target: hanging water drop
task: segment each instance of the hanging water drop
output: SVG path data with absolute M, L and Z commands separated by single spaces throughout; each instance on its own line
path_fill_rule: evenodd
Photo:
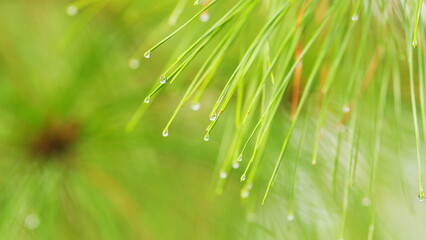
M 238 169 L 240 165 L 239 164 L 238 162 L 233 162 L 232 166 L 234 169 Z
M 423 191 L 421 191 L 418 195 L 418 197 L 421 203 L 422 202 L 426 199 L 426 197 Z
M 194 2 L 194 6 L 198 6 L 199 4 L 199 0 L 195 0 Z
M 215 121 L 217 117 L 216 113 L 214 113 L 209 117 L 210 121 Z
M 203 22 L 207 22 L 208 21 L 210 17 L 208 13 L 209 12 L 205 12 L 201 14 L 200 17 L 200 21 Z
M 78 12 L 78 8 L 76 6 L 72 5 L 68 7 L 67 6 L 66 13 L 70 16 L 75 16 Z
M 167 137 L 169 133 L 168 134 L 168 129 L 164 129 L 162 133 L 163 138 L 164 137 Z
M 246 174 L 243 174 L 240 179 L 241 183 L 242 182 L 246 180 Z
M 145 103 L 149 103 L 151 99 L 149 98 L 151 97 L 146 97 L 144 101 Z
M 293 214 L 289 214 L 287 217 L 288 222 L 289 221 L 293 221 L 295 217 L 294 216 Z
M 342 111 L 345 113 L 347 113 L 351 111 L 351 107 L 349 105 L 345 105 L 342 107 Z
M 241 162 L 243 160 L 243 156 L 241 154 L 237 159 L 238 162 Z
M 192 103 L 191 105 L 191 109 L 194 111 L 198 111 L 200 109 L 201 105 L 200 103 Z
M 241 193 L 241 197 L 245 199 L 246 197 L 247 199 L 249 195 L 249 191 L 245 190 Z
M 206 133 L 204 137 L 204 141 L 207 141 L 205 142 L 209 141 L 209 133 Z
M 150 59 L 151 54 L 151 53 L 152 52 L 148 51 L 144 53 L 144 57 L 148 59 L 149 57 Z
M 163 75 L 161 76 L 160 77 L 160 82 L 161 84 L 165 84 L 167 81 L 167 77 Z
M 25 219 L 25 227 L 30 230 L 35 230 L 40 224 L 40 220 L 38 216 L 33 214 L 29 214 Z
M 133 59 L 129 60 L 129 68 L 132 69 L 137 69 L 139 67 L 140 63 L 138 59 Z
M 221 171 L 220 173 L 220 177 L 221 179 L 225 179 L 227 177 L 227 173 L 225 171 Z
M 417 39 L 413 39 L 412 42 L 413 49 L 414 48 L 416 48 L 418 43 L 417 44 Z
M 357 14 L 356 14 L 352 16 L 351 19 L 353 21 L 358 21 L 359 18 Z

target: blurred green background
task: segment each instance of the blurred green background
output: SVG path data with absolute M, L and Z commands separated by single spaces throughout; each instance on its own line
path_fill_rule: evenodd
M 266 170 L 257 180 L 262 188 L 254 189 L 251 200 L 241 200 L 239 177 L 231 177 L 224 193 L 218 197 L 214 192 L 220 162 L 226 147 L 230 117 L 220 124 L 208 144 L 203 141 L 204 128 L 207 123 L 208 108 L 202 107 L 199 112 L 192 112 L 188 106 L 177 119 L 168 138 L 161 137 L 161 133 L 187 83 L 186 77 L 196 74 L 190 71 L 165 91 L 150 108 L 133 132 L 125 132 L 125 126 L 170 58 L 193 39 L 191 34 L 182 34 L 173 44 L 169 44 L 156 53 L 155 60 L 143 61 L 137 70 L 128 69 L 128 59 L 140 46 L 149 47 L 176 27 L 169 24 L 169 17 L 177 2 L 168 0 L 154 1 L 110 1 L 89 7 L 74 17 L 66 15 L 67 2 L 50 0 L 33 1 L 25 0 L 1 0 L 0 5 L 0 239 L 333 239 L 340 224 L 341 199 L 335 197 L 328 185 L 331 169 L 329 165 L 312 169 L 308 160 L 311 156 L 302 152 L 302 169 L 297 178 L 300 183 L 296 191 L 296 220 L 287 221 L 292 166 L 284 169 L 267 204 L 262 207 L 259 202 L 273 165 L 264 165 Z M 392 164 L 383 163 L 379 178 L 377 217 L 378 227 L 376 239 L 426 239 L 426 208 L 415 199 L 415 161 L 403 165 L 403 178 L 399 178 L 400 169 L 392 159 Z M 350 210 L 347 222 L 348 239 L 365 239 L 370 218 L 368 209 L 362 207 L 362 190 L 357 189 L 350 201 L 355 207 Z M 270 138 L 280 140 L 272 143 L 265 156 L 269 158 L 279 152 L 283 130 L 277 128 Z M 201 105 L 212 105 L 221 87 L 212 84 Z M 406 158 L 414 159 L 413 139 L 407 137 L 404 151 Z M 388 134 L 384 141 L 388 149 L 395 148 L 390 126 L 386 127 Z M 324 142 L 336 145 L 336 136 L 326 132 Z M 186 32 L 199 32 L 207 27 L 200 22 Z M 327 148 L 321 152 L 324 159 L 333 159 L 333 152 Z M 189 5 L 178 24 L 195 12 Z M 295 156 L 298 144 L 296 140 L 290 146 L 290 156 Z M 382 159 L 396 158 L 391 151 L 384 152 Z M 228 73 L 231 66 L 225 65 L 217 75 Z M 202 59 L 194 63 L 195 70 L 202 63 Z M 228 61 L 232 63 L 239 56 L 230 56 Z M 366 174 L 360 166 L 361 175 L 367 180 Z M 409 193 L 402 193 L 401 184 Z M 296 130 L 296 139 L 300 137 L 300 131 Z M 361 188 L 367 184 L 360 179 Z M 276 121 L 275 125 L 282 126 L 282 122 Z M 342 146 L 348 152 L 349 146 Z M 405 132 L 412 131 L 408 126 Z
M 162 126 L 157 122 L 165 122 L 173 107 L 165 98 L 143 120 L 134 132 L 126 133 L 125 126 L 141 101 L 154 77 L 150 69 L 159 69 L 163 65 L 160 61 L 136 71 L 130 70 L 127 65 L 128 59 L 137 44 L 156 28 L 153 24 L 164 17 L 155 15 L 169 12 L 166 2 L 157 4 L 150 1 L 143 1 L 137 6 L 126 11 L 120 6 L 111 5 L 92 17 L 90 9 L 77 18 L 66 16 L 66 1 L 20 1 L 0 1 L 0 156 L 0 239 L 223 239 L 227 237 L 236 238 L 238 226 L 244 221 L 243 211 L 236 194 L 217 199 L 212 192 L 211 182 L 217 154 L 217 144 L 202 144 L 202 129 L 196 115 L 180 120 L 179 128 L 167 140 L 161 136 Z

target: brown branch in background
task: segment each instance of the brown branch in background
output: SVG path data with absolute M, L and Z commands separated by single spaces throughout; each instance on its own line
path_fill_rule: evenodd
M 294 116 L 296 112 L 298 105 L 300 93 L 303 65 L 303 61 L 300 61 L 295 70 L 293 85 L 291 111 L 291 118 L 293 119 Z M 295 59 L 297 60 L 300 56 L 303 50 L 303 44 L 299 43 L 297 48 L 296 50 Z
M 308 5 L 310 2 L 311 1 L 306 1 L 303 5 L 301 10 L 299 14 L 297 19 L 296 28 L 299 28 L 304 16 L 304 14 Z
M 291 113 L 290 115 L 293 120 L 293 118 L 297 109 L 299 101 L 301 84 L 303 65 L 303 61 L 302 59 L 296 67 L 294 76 L 293 87 L 292 101 L 291 108 Z M 309 1 L 306 1 L 303 5 L 297 19 L 296 28 L 299 28 L 302 22 L 304 14 L 309 3 Z M 296 50 L 295 57 L 295 61 L 300 58 L 301 55 L 303 50 L 303 43 L 299 42 Z
M 319 1 L 319 2 L 316 7 L 315 17 L 315 21 L 316 23 L 320 23 L 324 18 L 326 15 L 327 11 L 329 8 L 329 0 L 322 0 L 324 1 Z

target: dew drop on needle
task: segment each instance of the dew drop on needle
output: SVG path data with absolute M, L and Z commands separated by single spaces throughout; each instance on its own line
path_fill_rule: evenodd
M 38 216 L 33 214 L 29 214 L 25 219 L 25 227 L 30 230 L 33 230 L 37 228 L 40 224 L 40 220 Z
M 194 111 L 198 111 L 200 109 L 201 105 L 200 103 L 192 103 L 191 105 L 191 109 Z
M 205 142 L 209 141 L 209 135 L 207 132 L 206 135 L 204 137 L 204 141 L 207 141 Z
M 343 112 L 347 113 L 351 111 L 351 109 L 349 105 L 344 105 L 342 109 L 343 111 Z
M 148 59 L 149 57 L 150 59 L 151 54 L 151 53 L 152 52 L 148 51 L 144 53 L 144 57 Z
M 168 130 L 169 129 L 165 129 L 162 133 L 163 138 L 164 137 L 167 137 L 169 135 Z
M 421 203 L 422 202 L 426 199 L 425 193 L 424 195 L 423 191 L 421 191 L 418 196 L 418 197 Z
M 241 193 L 241 197 L 244 198 L 248 198 L 249 194 L 249 191 L 245 190 Z
M 78 8 L 76 6 L 72 5 L 68 7 L 67 6 L 66 13 L 70 16 L 75 16 L 78 12 Z
M 207 12 L 205 12 L 201 14 L 200 17 L 200 21 L 203 22 L 207 22 L 209 20 L 210 16 Z
M 240 165 L 239 164 L 238 162 L 234 162 L 232 165 L 232 166 L 234 169 L 238 169 Z

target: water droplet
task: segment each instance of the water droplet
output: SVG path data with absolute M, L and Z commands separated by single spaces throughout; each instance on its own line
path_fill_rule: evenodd
M 151 53 L 152 52 L 148 51 L 144 53 L 144 57 L 148 59 L 149 57 L 150 59 L 151 54 Z
M 249 191 L 245 190 L 243 192 L 242 190 L 241 197 L 244 198 L 248 198 L 249 194 Z
M 246 180 L 246 176 L 247 175 L 243 174 L 240 179 L 240 181 L 245 181 Z
M 205 12 L 201 14 L 200 17 L 200 21 L 203 22 L 207 22 L 208 21 L 210 17 L 208 13 L 206 12 Z
M 418 193 L 418 197 L 421 203 L 422 202 L 426 199 L 426 197 L 423 191 L 420 191 L 419 195 Z
M 207 141 L 205 142 L 209 141 L 209 133 L 206 133 L 204 137 L 204 141 Z
M 194 2 L 194 6 L 198 6 L 199 4 L 199 0 L 195 0 Z
M 138 59 L 133 59 L 129 60 L 129 68 L 132 69 L 137 69 L 139 67 L 140 63 Z
M 200 109 L 201 105 L 200 103 L 192 103 L 191 105 L 191 109 L 194 111 L 198 111 Z
M 343 112 L 347 113 L 351 111 L 351 107 L 348 105 L 344 105 L 342 109 L 343 111 Z
M 417 46 L 417 39 L 413 39 L 412 44 L 413 48 L 416 48 Z
M 352 16 L 351 19 L 353 21 L 358 21 L 359 18 L 357 14 L 356 14 Z
M 241 155 L 240 155 L 237 160 L 239 162 L 241 162 L 243 160 L 243 156 Z
M 237 162 L 233 162 L 232 167 L 235 169 L 239 168 L 239 163 Z
M 163 75 L 161 76 L 160 77 L 160 82 L 161 84 L 165 84 L 167 81 L 167 77 Z
M 288 222 L 289 221 L 293 221 L 295 217 L 294 216 L 293 214 L 289 214 L 287 217 Z
M 151 97 L 146 97 L 144 101 L 145 103 L 149 103 L 151 99 L 149 98 Z
M 72 5 L 68 7 L 67 6 L 66 13 L 70 16 L 75 16 L 78 12 L 78 8 L 76 6 Z
M 164 129 L 162 133 L 162 136 L 167 137 L 169 133 L 168 134 L 168 129 Z
M 371 202 L 371 201 L 369 197 L 365 197 L 361 200 L 363 201 L 361 202 L 363 206 L 367 207 L 370 206 Z
M 25 219 L 25 224 L 26 228 L 30 229 L 28 230 L 33 230 L 37 228 L 40 224 L 40 220 L 38 216 L 33 214 L 28 215 Z
M 217 117 L 216 113 L 214 113 L 209 117 L 210 121 L 215 121 Z
M 220 173 L 220 177 L 221 179 L 225 179 L 227 177 L 227 173 L 225 171 L 221 171 Z

